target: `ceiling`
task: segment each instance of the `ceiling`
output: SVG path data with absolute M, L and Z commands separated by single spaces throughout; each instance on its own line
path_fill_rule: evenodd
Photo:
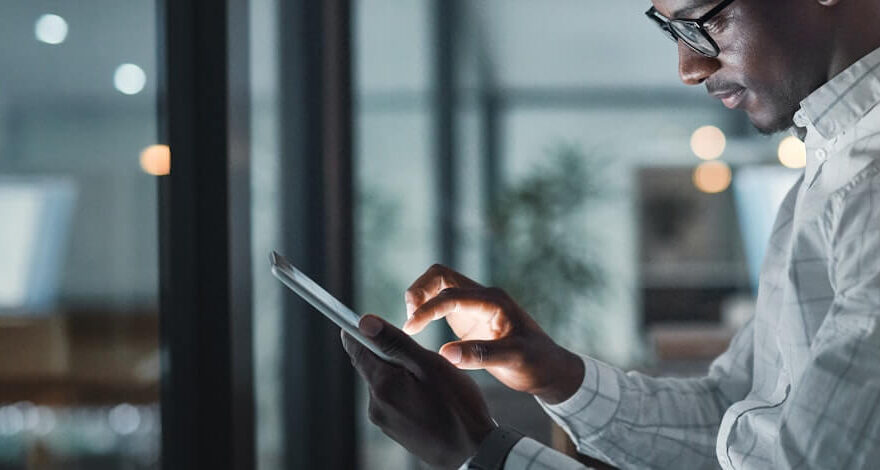
M 637 87 L 682 89 L 677 77 L 677 53 L 675 47 L 642 15 L 649 5 L 649 1 L 519 0 L 466 0 L 461 3 L 459 41 L 464 55 L 477 54 L 486 61 L 496 83 L 506 88 Z M 361 89 L 369 91 L 407 90 L 412 91 L 426 90 L 431 76 L 433 0 L 359 0 L 355 4 L 357 73 Z M 485 49 L 475 53 L 474 48 Z
M 642 16 L 648 1 L 520 0 L 465 0 L 460 18 L 472 40 L 463 47 L 486 48 L 479 53 L 499 85 L 509 88 L 603 87 L 609 86 L 682 88 L 677 80 L 675 48 Z M 5 1 L 0 9 L 0 73 L 0 103 L 20 103 L 67 98 L 123 101 L 153 99 L 156 81 L 156 2 L 149 0 L 91 0 L 87 2 L 52 0 Z M 354 33 L 356 57 L 355 71 L 360 88 L 367 91 L 426 90 L 431 76 L 432 0 L 356 0 Z M 147 89 L 134 97 L 123 95 L 114 89 L 112 78 L 117 65 L 128 62 L 138 64 L 147 73 Z M 58 46 L 41 43 L 34 38 L 35 19 L 46 12 L 65 17 L 70 29 L 66 41 Z M 271 51 L 253 47 L 255 64 L 273 60 Z M 256 67 L 254 84 L 271 84 L 272 80 L 262 80 L 258 74 L 270 67 Z M 254 0 L 255 7 L 271 9 L 272 1 Z M 271 22 L 273 16 L 256 13 L 254 18 Z
M 649 1 L 519 0 L 480 0 L 464 2 L 483 28 L 497 78 L 504 87 L 572 87 L 617 86 L 678 87 L 676 48 L 642 14 L 650 5 Z

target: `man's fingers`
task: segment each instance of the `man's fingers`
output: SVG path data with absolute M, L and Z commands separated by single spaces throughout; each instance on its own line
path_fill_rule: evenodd
M 426 302 L 433 298 L 445 289 L 455 287 L 473 288 L 478 287 L 482 287 L 478 283 L 459 273 L 445 266 L 436 263 L 412 283 L 405 293 L 405 299 L 407 314 L 407 318 L 410 318 L 414 312 Z
M 383 403 L 390 403 L 401 398 L 405 395 L 404 385 L 406 380 L 415 380 L 414 375 L 408 372 L 401 366 L 384 361 L 350 335 L 344 332 L 342 334 L 343 346 L 352 359 L 352 364 L 367 384 L 371 392 L 371 407 L 375 406 L 380 407 L 378 400 Z M 382 426 L 375 412 L 371 409 L 371 418 L 375 424 Z
M 361 374 L 366 381 L 369 378 L 365 372 L 366 368 L 372 370 L 375 366 L 375 361 L 381 360 L 367 348 L 354 338 L 343 330 L 341 336 L 344 349 L 349 356 L 352 364 Z
M 436 355 L 420 346 L 417 342 L 404 332 L 382 319 L 373 315 L 366 315 L 360 319 L 359 331 L 382 351 L 418 377 L 422 378 L 425 364 L 435 359 Z M 377 360 L 381 365 L 394 366 L 382 360 L 362 345 L 358 344 L 365 351 L 360 351 L 361 357 L 368 356 L 370 360 L 364 360 L 365 368 L 370 368 Z
M 464 312 L 474 316 L 476 320 L 490 320 L 501 312 L 501 307 L 486 297 L 484 288 L 448 288 L 423 304 L 414 311 L 403 326 L 403 330 L 409 334 L 415 334 L 421 331 L 432 321 L 443 318 L 448 314 Z
M 514 339 L 509 338 L 499 340 L 489 341 L 458 341 L 445 344 L 440 350 L 441 355 L 458 368 L 470 370 L 509 365 L 513 365 L 517 362 L 521 362 L 522 354 L 522 349 Z

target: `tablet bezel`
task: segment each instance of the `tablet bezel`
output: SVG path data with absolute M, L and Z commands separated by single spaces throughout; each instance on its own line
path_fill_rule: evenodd
M 274 251 L 269 255 L 272 274 L 287 287 L 333 322 L 383 360 L 391 362 L 396 362 L 360 333 L 357 326 L 361 317 L 330 294 L 318 284 L 295 267 L 283 256 Z

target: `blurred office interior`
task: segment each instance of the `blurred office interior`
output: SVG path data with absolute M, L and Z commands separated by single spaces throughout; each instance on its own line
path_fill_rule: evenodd
M 701 374 L 751 312 L 762 253 L 777 206 L 804 164 L 803 146 L 791 136 L 760 136 L 741 113 L 728 111 L 700 87 L 684 87 L 677 78 L 677 51 L 642 14 L 649 2 L 586 2 L 578 0 L 227 0 L 89 1 L 35 0 L 0 4 L 0 338 L 0 469 L 315 468 L 418 469 L 420 463 L 368 422 L 366 391 L 338 345 L 338 330 L 282 287 L 268 271 L 267 253 L 276 248 L 358 312 L 379 314 L 400 325 L 404 318 L 403 291 L 434 262 L 448 264 L 478 281 L 506 288 L 563 345 L 621 367 L 675 375 Z M 574 452 L 531 397 L 507 391 L 486 374 L 474 373 L 496 418 L 569 452 Z M 439 322 L 417 338 L 433 349 L 452 338 Z

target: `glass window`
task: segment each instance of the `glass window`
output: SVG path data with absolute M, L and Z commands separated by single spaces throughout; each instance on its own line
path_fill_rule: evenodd
M 353 47 L 356 70 L 355 146 L 356 306 L 356 311 L 381 315 L 395 324 L 401 325 L 406 315 L 402 296 L 409 284 L 437 259 L 437 228 L 434 224 L 436 183 L 434 176 L 434 118 L 431 101 L 431 1 L 360 0 L 354 3 Z M 360 463 L 363 468 L 412 468 L 415 462 L 404 449 L 370 423 L 367 412 L 368 392 L 358 378 L 359 402 L 358 408 Z M 418 339 L 426 344 L 436 344 L 438 331 L 432 330 L 419 335 Z
M 0 215 L 0 364 L 0 468 L 133 468 L 159 468 L 158 351 L 158 259 L 156 175 L 168 172 L 169 158 L 165 148 L 151 146 L 157 141 L 155 2 L 101 1 L 78 4 L 50 2 L 3 2 L 0 13 L 0 65 Z

